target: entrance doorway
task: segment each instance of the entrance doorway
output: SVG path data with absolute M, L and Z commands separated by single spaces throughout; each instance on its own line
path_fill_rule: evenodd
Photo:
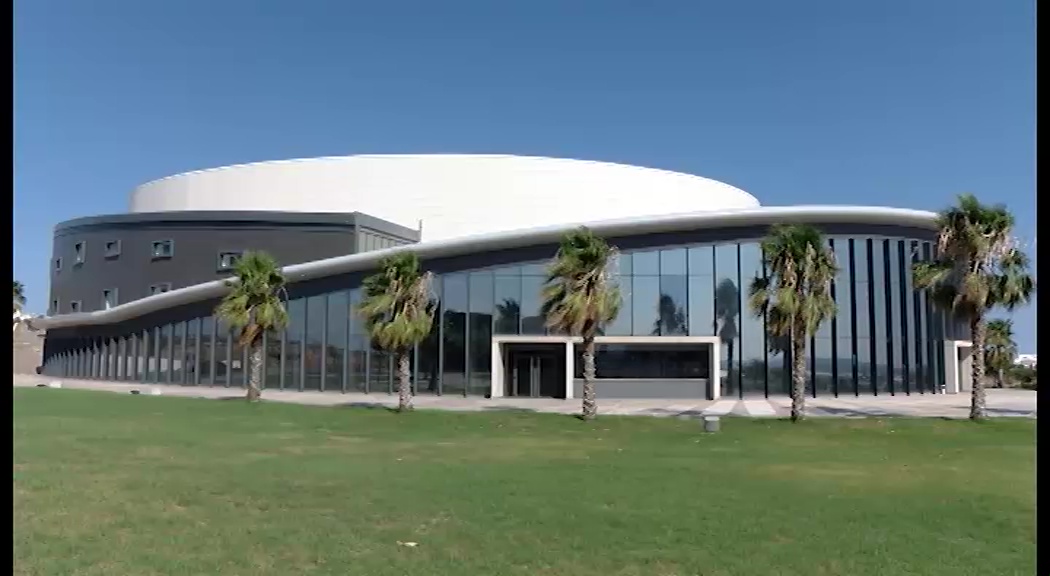
M 566 398 L 565 357 L 565 346 L 560 344 L 532 343 L 508 344 L 506 351 L 505 378 L 505 396 L 518 397 L 533 397 Z

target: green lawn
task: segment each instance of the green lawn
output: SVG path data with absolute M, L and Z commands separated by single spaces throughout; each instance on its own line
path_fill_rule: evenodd
M 69 390 L 15 389 L 15 575 L 296 575 L 300 574 L 601 575 L 1027 575 L 1035 573 L 1035 421 L 1004 419 L 982 424 L 939 420 L 817 420 L 794 425 L 784 421 L 728 419 L 718 435 L 702 435 L 696 422 L 638 417 L 602 417 L 590 424 L 566 416 L 497 412 L 466 414 L 420 411 L 406 416 L 368 408 L 329 408 L 123 395 Z

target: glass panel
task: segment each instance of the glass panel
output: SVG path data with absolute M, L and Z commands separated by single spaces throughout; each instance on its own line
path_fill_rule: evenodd
M 764 276 L 761 247 L 758 243 L 746 243 L 740 245 L 741 308 L 740 319 L 740 331 L 741 385 L 745 394 L 764 395 L 766 386 L 765 377 L 766 373 L 765 360 L 765 329 L 763 316 L 754 314 L 747 306 L 747 294 L 753 281 Z
M 137 361 L 135 348 L 137 343 L 137 334 L 131 334 L 124 339 L 124 358 L 123 379 L 127 381 L 134 381 L 136 373 L 135 368 Z
M 872 271 L 871 284 L 874 290 L 874 317 L 872 338 L 875 344 L 875 354 L 874 361 L 876 372 L 874 377 L 876 389 L 879 394 L 889 393 L 889 388 L 888 337 L 886 324 L 889 312 L 886 300 L 886 288 L 888 280 L 885 276 L 884 264 L 886 256 L 882 239 L 876 239 L 872 246 Z
M 173 327 L 170 323 L 161 327 L 160 340 L 160 350 L 159 359 L 160 373 L 159 382 L 164 383 L 172 383 L 172 360 L 173 356 L 172 343 L 172 331 Z
M 712 276 L 689 276 L 688 281 L 689 293 L 688 297 L 689 327 L 690 334 L 694 336 L 711 336 L 716 334 L 716 326 L 714 316 L 714 289 Z
M 370 351 L 369 366 L 369 388 L 372 393 L 390 393 L 393 389 L 394 384 L 392 380 L 393 374 L 393 359 L 391 355 L 382 350 L 372 347 Z
M 466 389 L 466 326 L 468 302 L 467 294 L 468 280 L 466 273 L 444 275 L 443 289 L 444 317 L 444 360 L 442 380 L 443 384 L 442 394 L 464 394 Z M 543 281 L 538 276 L 533 279 Z
M 351 316 L 350 321 L 350 341 L 348 347 L 348 389 L 363 392 L 367 390 L 366 384 L 368 345 L 368 339 L 365 332 L 365 326 L 360 314 L 356 310 L 361 300 L 361 290 L 357 288 L 350 291 Z
M 148 330 L 145 330 L 140 333 L 137 353 L 138 355 L 138 364 L 136 368 L 137 372 L 137 381 L 145 383 L 148 382 L 149 374 L 148 368 L 150 353 L 153 347 L 153 341 L 152 336 Z
M 857 386 L 858 394 L 863 395 L 871 394 L 873 384 L 871 377 L 872 369 L 871 348 L 871 339 L 867 338 L 857 338 Z
M 711 245 L 702 245 L 688 248 L 688 274 L 691 276 L 714 276 L 714 247 Z
M 172 370 L 171 377 L 173 383 L 180 384 L 184 383 L 186 374 L 185 365 L 185 357 L 186 353 L 183 339 L 185 334 L 186 326 L 184 322 L 180 322 L 173 326 L 172 339 Z
M 327 319 L 327 336 L 325 360 L 326 370 L 325 369 L 326 379 L 324 386 L 324 390 L 344 390 L 344 380 L 343 375 L 348 328 L 347 324 L 349 320 L 349 294 L 345 291 L 328 294 Z
M 469 335 L 470 342 L 469 349 L 470 364 L 468 393 L 475 395 L 489 394 L 491 378 L 491 358 L 494 297 L 494 278 L 490 271 L 471 272 L 469 280 L 469 320 L 470 324 Z
M 633 256 L 629 253 L 620 252 L 612 266 L 612 273 L 621 276 L 629 277 L 629 276 L 633 275 Z
M 325 294 L 308 297 L 306 305 L 306 324 L 305 328 L 306 340 L 304 364 L 305 362 L 305 373 L 304 390 L 321 390 L 321 368 L 324 361 L 322 344 L 325 333 L 325 320 L 327 309 Z
M 660 273 L 660 255 L 658 250 L 650 250 L 646 251 L 632 252 L 632 275 L 637 276 L 658 276 Z
M 901 241 L 891 239 L 888 243 L 888 254 L 890 289 L 889 299 L 891 314 L 890 340 L 892 361 L 891 369 L 892 379 L 892 390 L 897 394 L 906 393 L 905 382 L 905 367 L 908 363 L 906 356 L 907 347 L 904 337 L 904 312 L 907 308 L 902 306 L 901 249 Z
M 660 296 L 660 276 L 634 276 L 632 295 L 633 334 L 645 336 L 659 333 L 660 318 L 659 314 Z
M 721 362 L 723 395 L 739 394 L 739 330 L 741 309 L 740 302 L 738 248 L 736 244 L 716 245 L 715 252 L 716 282 L 715 287 L 715 319 L 717 323 L 717 334 L 721 342 Z
M 214 320 L 212 316 L 207 316 L 201 319 L 200 344 L 200 350 L 198 360 L 198 371 L 200 375 L 200 382 L 203 386 L 212 384 L 211 361 L 213 352 L 212 347 L 213 340 Z
M 688 335 L 687 294 L 688 284 L 686 275 L 661 275 L 660 280 L 660 292 L 657 309 L 657 322 L 653 330 L 653 335 Z M 682 255 L 684 269 L 684 251 Z
M 914 288 L 913 271 L 912 266 L 921 260 L 921 250 L 918 241 L 912 241 L 910 249 L 911 264 L 906 271 L 908 284 L 911 295 L 913 309 L 912 313 L 914 320 L 911 327 L 913 347 L 915 360 L 913 364 L 913 385 L 922 393 L 931 392 L 930 383 L 927 372 L 929 360 L 926 349 L 928 336 L 925 324 L 925 305 L 924 292 Z
M 289 301 L 288 306 L 289 321 L 286 329 L 285 342 L 284 389 L 289 390 L 301 390 L 304 384 L 301 378 L 302 359 L 306 324 L 306 299 L 299 298 Z
M 198 344 L 201 321 L 198 317 L 187 321 L 187 331 L 185 339 L 185 347 L 186 353 L 185 364 L 187 373 L 186 382 L 189 385 L 196 385 L 199 376 L 198 371 Z
M 851 347 L 852 345 L 852 338 L 839 338 L 837 341 L 837 349 L 836 354 L 837 358 L 838 384 L 838 392 L 839 396 L 855 395 L 856 391 L 856 382 L 854 376 L 854 359 Z
M 433 301 L 435 308 L 435 318 L 430 333 L 425 341 L 418 346 L 418 363 L 415 390 L 415 394 L 437 394 L 439 389 L 440 371 L 441 323 L 443 317 L 440 299 L 442 280 L 441 276 L 435 276 L 432 283 L 431 289 Z M 507 294 L 502 300 L 497 296 L 496 305 L 498 314 L 500 305 L 510 308 L 519 307 L 520 297 L 515 298 L 514 294 Z M 520 289 L 520 278 L 507 278 L 508 282 L 513 282 Z M 516 320 L 507 320 L 507 326 L 517 328 Z M 514 309 L 513 314 L 521 312 Z M 497 277 L 498 283 L 501 277 Z
M 546 334 L 545 321 L 541 314 L 542 302 L 542 292 L 545 281 L 544 276 L 522 275 L 521 333 L 539 335 Z
M 616 278 L 616 282 L 618 283 L 621 297 L 620 307 L 617 316 L 608 324 L 604 328 L 603 333 L 607 335 L 622 336 L 627 336 L 631 335 L 632 320 L 633 280 L 631 276 L 621 272 Z
M 687 275 L 687 257 L 685 248 L 669 249 L 661 250 L 659 254 L 660 262 L 660 269 L 659 274 L 663 276 L 678 275 L 682 276 Z
M 216 328 L 213 346 L 214 348 L 214 385 L 229 386 L 229 326 L 227 322 L 219 316 L 215 318 Z
M 710 377 L 709 354 L 705 345 L 699 346 L 693 345 L 641 344 L 603 344 L 597 346 L 595 362 L 597 379 L 701 379 Z M 582 348 L 576 345 L 576 378 L 582 378 Z
M 509 276 L 496 275 L 494 280 L 495 300 L 495 332 L 499 334 L 518 334 L 521 315 L 521 275 Z
M 819 337 L 813 339 L 813 355 L 812 378 L 817 396 L 830 397 L 834 395 L 833 385 L 832 368 L 834 360 L 832 353 L 832 341 L 830 337 Z

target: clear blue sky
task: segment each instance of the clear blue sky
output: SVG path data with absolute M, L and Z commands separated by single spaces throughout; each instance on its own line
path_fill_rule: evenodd
M 125 211 L 127 194 L 139 183 L 184 171 L 250 161 L 359 153 L 508 153 L 605 160 L 684 171 L 722 180 L 751 192 L 766 205 L 812 203 L 856 204 L 941 209 L 963 190 L 1008 205 L 1018 215 L 1019 231 L 1031 243 L 1035 233 L 1035 28 L 1033 0 L 898 0 L 873 2 L 752 0 L 717 1 L 535 0 L 517 2 L 404 0 L 171 0 L 19 0 L 15 7 L 15 276 L 26 284 L 31 310 L 45 309 L 52 226 L 71 217 Z M 1021 351 L 1035 351 L 1034 313 L 1015 314 Z

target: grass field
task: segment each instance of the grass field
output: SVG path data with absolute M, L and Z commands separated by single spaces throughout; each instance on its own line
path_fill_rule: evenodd
M 123 395 L 69 390 L 15 389 L 15 574 L 22 575 L 432 575 L 924 575 L 1029 575 L 1035 573 L 1035 421 L 1012 418 L 983 423 L 936 420 L 816 420 L 794 425 L 784 421 L 728 419 L 718 435 L 702 435 L 696 422 L 638 417 L 602 417 L 588 424 L 566 416 L 497 412 L 479 414 L 427 412 L 400 415 L 377 409 L 329 408 Z

